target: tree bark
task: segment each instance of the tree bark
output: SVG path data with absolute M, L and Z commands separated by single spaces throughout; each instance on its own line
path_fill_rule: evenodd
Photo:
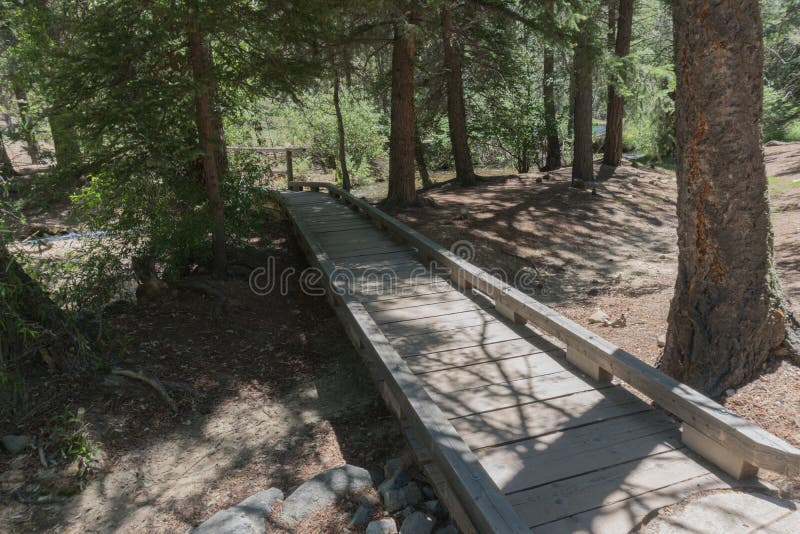
M 424 187 L 429 187 L 433 184 L 431 180 L 425 159 L 425 148 L 419 133 L 418 128 L 415 128 L 414 135 L 415 156 L 417 164 L 417 168 L 421 178 Z
M 223 144 L 219 137 L 221 124 L 215 120 L 215 106 L 212 98 L 215 93 L 215 80 L 213 74 L 210 54 L 206 49 L 206 45 L 195 14 L 191 14 L 188 41 L 188 53 L 192 68 L 193 78 L 198 92 L 195 98 L 195 119 L 200 147 L 203 153 L 202 158 L 203 174 L 212 222 L 212 271 L 215 277 L 224 277 L 227 268 L 225 227 L 221 189 L 220 162 L 217 155 Z
M 674 43 L 676 74 L 676 170 L 678 186 L 678 275 L 669 314 L 666 347 L 658 366 L 670 375 L 714 397 L 757 376 L 770 353 L 785 342 L 791 331 L 773 262 L 773 242 L 761 140 L 763 47 L 759 0 L 743 0 L 733 3 L 676 0 L 673 5 Z
M 398 23 L 395 28 L 395 34 L 392 53 L 392 82 L 389 178 L 387 204 L 394 206 L 403 206 L 415 202 L 416 198 L 414 163 L 414 132 L 415 118 L 414 95 L 414 58 L 416 50 L 416 30 L 412 25 L 405 23 Z
M 574 53 L 574 132 L 572 178 L 573 184 L 593 179 L 592 119 L 592 53 L 590 43 L 589 29 L 586 21 L 582 21 L 580 25 L 578 40 Z
M 337 73 L 334 78 L 333 97 L 337 123 L 338 145 L 338 154 L 340 166 L 342 185 L 346 191 L 350 191 L 351 185 L 346 158 L 346 145 L 345 132 L 340 103 L 340 80 Z
M 463 54 L 461 42 L 453 23 L 451 0 L 446 0 L 442 3 L 441 14 L 441 20 L 443 44 L 443 57 L 446 76 L 447 104 L 449 131 L 456 172 L 456 178 L 460 184 L 465 186 L 474 185 L 477 181 L 472 162 L 472 158 L 468 141 L 462 69 Z
M 622 143 L 624 108 L 624 97 L 618 94 L 614 85 L 609 83 L 608 93 L 606 131 L 605 135 L 603 163 L 615 166 L 619 166 L 622 156 Z M 619 15 L 617 25 L 615 48 L 615 55 L 620 58 L 627 56 L 630 51 L 634 5 L 634 0 L 619 0 Z
M 544 50 L 543 65 L 543 97 L 545 126 L 547 134 L 546 140 L 547 146 L 547 150 L 544 170 L 550 171 L 555 170 L 561 167 L 561 150 L 556 113 L 556 103 L 554 85 L 555 80 L 554 75 L 554 56 L 553 49 L 549 46 L 545 46 Z
M 61 169 L 75 167 L 81 163 L 82 156 L 80 146 L 77 139 L 77 134 L 67 115 L 63 113 L 54 112 L 47 116 L 53 140 L 57 167 Z

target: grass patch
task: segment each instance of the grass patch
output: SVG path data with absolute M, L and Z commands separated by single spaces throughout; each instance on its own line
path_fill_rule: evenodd
M 795 178 L 788 176 L 768 176 L 769 192 L 771 196 L 778 196 L 787 192 L 796 187 L 800 187 L 800 182 Z

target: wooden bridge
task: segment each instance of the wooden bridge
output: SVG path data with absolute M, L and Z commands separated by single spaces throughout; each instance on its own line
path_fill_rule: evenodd
M 419 462 L 463 532 L 629 532 L 653 511 L 702 491 L 739 486 L 762 487 L 755 477 L 759 468 L 796 476 L 800 473 L 800 450 L 731 413 L 717 403 L 673 379 L 459 257 L 367 203 L 328 183 L 292 182 L 280 198 L 311 264 L 321 270 L 327 297 L 370 370 L 386 402 L 398 417 Z

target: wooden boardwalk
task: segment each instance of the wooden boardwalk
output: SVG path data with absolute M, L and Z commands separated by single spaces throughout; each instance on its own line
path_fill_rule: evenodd
M 764 431 L 731 415 L 714 402 L 658 373 L 561 316 L 470 266 L 390 217 L 333 187 L 330 193 L 289 191 L 281 193 L 282 201 L 312 264 L 321 270 L 330 301 L 371 370 L 385 399 L 398 415 L 418 458 L 464 532 L 628 532 L 652 512 L 697 492 L 740 485 L 760 467 L 790 472 L 800 465 L 798 451 Z M 625 389 L 623 379 L 688 423 L 682 431 L 680 421 Z M 698 455 L 695 450 L 715 462 L 720 468 Z M 321 184 L 304 184 L 318 191 Z

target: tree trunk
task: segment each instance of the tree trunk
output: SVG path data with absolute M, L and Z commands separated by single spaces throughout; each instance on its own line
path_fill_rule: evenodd
M 449 131 L 456 172 L 456 178 L 460 184 L 465 186 L 474 185 L 477 181 L 472 162 L 472 158 L 468 142 L 462 71 L 463 53 L 459 37 L 454 27 L 450 0 L 446 0 L 442 3 L 441 16 L 444 66 L 446 73 L 447 104 Z
M 618 94 L 614 85 L 609 83 L 608 93 L 607 114 L 603 163 L 615 166 L 619 166 L 622 156 L 622 144 L 624 105 L 624 97 Z M 634 9 L 634 0 L 619 0 L 619 16 L 617 26 L 615 49 L 615 55 L 620 58 L 627 56 L 630 51 L 633 13 Z
M 414 95 L 414 58 L 416 50 L 416 31 L 413 26 L 406 23 L 396 25 L 392 56 L 392 81 L 389 178 L 387 203 L 394 206 L 401 206 L 415 202 L 416 198 L 414 163 L 414 130 L 415 118 Z
M 583 21 L 580 25 L 580 31 L 574 54 L 574 132 L 572 178 L 573 184 L 593 179 L 592 115 L 592 64 L 589 29 L 587 22 Z
M 225 228 L 221 190 L 220 162 L 217 156 L 218 151 L 223 144 L 219 137 L 221 125 L 215 120 L 215 108 L 212 96 L 215 92 L 215 84 L 210 57 L 196 18 L 191 14 L 188 52 L 192 68 L 193 78 L 198 92 L 195 98 L 195 119 L 200 147 L 203 153 L 202 158 L 203 174 L 212 222 L 212 270 L 215 277 L 224 277 L 227 265 Z
M 429 187 L 433 184 L 430 178 L 425 158 L 425 148 L 423 143 L 419 134 L 419 130 L 415 127 L 414 136 L 415 155 L 417 164 L 417 168 L 421 178 L 424 187 Z
M 57 167 L 61 169 L 77 167 L 81 162 L 82 157 L 80 146 L 77 139 L 77 134 L 67 114 L 54 112 L 47 116 L 53 140 Z
M 544 114 L 545 126 L 547 134 L 546 140 L 547 144 L 547 152 L 544 170 L 550 171 L 555 170 L 561 167 L 561 150 L 556 113 L 556 103 L 554 85 L 555 80 L 554 75 L 554 56 L 553 49 L 546 45 L 544 49 L 543 68 L 543 92 Z
M 40 150 L 36 135 L 32 117 L 30 115 L 30 108 L 26 89 L 16 80 L 12 80 L 14 95 L 20 117 L 20 125 L 30 159 L 32 164 L 38 164 L 40 161 Z
M 678 186 L 678 275 L 669 314 L 666 348 L 658 365 L 668 374 L 714 397 L 729 388 L 739 386 L 757 375 L 771 352 L 781 345 L 790 333 L 783 298 L 773 264 L 773 244 L 767 186 L 761 140 L 763 47 L 759 0 L 744 0 L 734 3 L 676 0 L 673 5 L 676 81 L 676 170 Z
M 333 97 L 337 123 L 338 145 L 338 154 L 340 166 L 342 185 L 346 191 L 350 191 L 351 185 L 349 174 L 347 167 L 346 154 L 346 144 L 344 124 L 340 104 L 340 80 L 337 73 L 334 78 Z

